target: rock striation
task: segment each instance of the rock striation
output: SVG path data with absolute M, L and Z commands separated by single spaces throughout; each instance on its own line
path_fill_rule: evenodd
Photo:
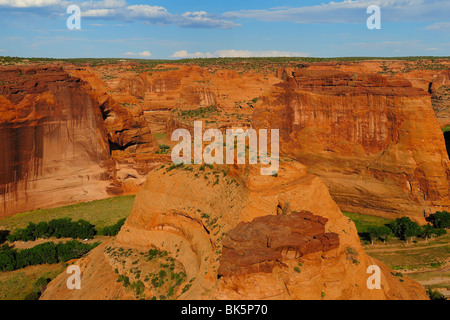
M 9 215 L 19 212 L 40 208 L 53 207 L 108 197 L 111 183 L 115 179 L 117 170 L 114 159 L 111 162 L 111 152 L 115 150 L 123 150 L 126 154 L 154 150 L 157 146 L 141 111 L 141 117 L 133 114 L 115 102 L 98 83 L 103 83 L 87 70 L 76 70 L 68 71 L 60 66 L 46 66 L 16 67 L 2 67 L 0 75 L 0 161 L 0 216 Z
M 262 106 L 253 112 L 252 125 L 257 128 L 279 128 L 281 143 L 280 149 L 283 154 L 294 157 L 306 165 L 309 171 L 320 176 L 329 188 L 332 195 L 343 210 L 394 217 L 406 214 L 421 222 L 430 212 L 449 208 L 449 161 L 443 136 L 430 102 L 430 95 L 421 89 L 412 87 L 411 83 L 404 78 L 334 70 L 311 70 L 305 68 L 296 70 L 264 97 Z

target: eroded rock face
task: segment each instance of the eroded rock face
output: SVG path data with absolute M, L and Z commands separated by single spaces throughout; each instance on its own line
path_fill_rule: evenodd
M 100 111 L 95 102 L 85 89 L 81 80 L 71 76 L 58 67 L 22 68 L 2 68 L 1 76 L 0 97 L 0 178 L 0 216 L 38 208 L 101 198 L 106 196 L 105 187 L 107 175 L 99 164 L 109 157 L 109 149 Z M 99 186 L 103 185 L 103 191 Z
M 412 87 L 408 80 L 394 77 L 390 78 L 377 74 L 352 73 L 335 70 L 314 70 L 302 69 L 296 71 L 269 94 L 263 97 L 263 106 L 254 112 L 252 124 L 256 127 L 280 128 L 281 152 L 296 158 L 307 165 L 309 170 L 322 178 L 343 210 L 389 216 L 408 215 L 423 223 L 425 216 L 433 211 L 449 208 L 449 162 L 442 133 L 430 102 L 430 95 L 421 89 Z
M 118 150 L 128 154 L 138 152 L 153 151 L 157 146 L 142 113 L 134 115 L 114 101 L 106 92 L 101 81 L 87 70 L 74 70 L 68 71 L 58 66 L 42 66 L 38 67 L 2 67 L 0 75 L 0 173 L 0 216 L 40 208 L 52 207 L 103 198 L 123 192 L 123 182 L 116 178 L 121 176 L 115 160 L 111 158 L 111 151 Z M 145 172 L 135 176 L 134 184 L 142 183 Z M 117 181 L 119 192 L 110 192 L 111 188 L 110 183 Z
M 161 167 L 150 172 L 145 183 L 138 194 L 131 214 L 113 242 L 107 243 L 110 247 L 138 248 L 142 250 L 156 249 L 163 251 L 182 265 L 186 273 L 186 281 L 175 291 L 174 298 L 181 299 L 321 299 L 325 293 L 327 299 L 427 299 L 425 289 L 405 276 L 402 283 L 391 274 L 391 270 L 378 261 L 366 255 L 362 248 L 353 222 L 344 217 L 319 178 L 306 172 L 306 168 L 296 161 L 282 162 L 277 177 L 260 175 L 260 166 L 238 166 L 206 168 L 201 171 L 197 165 L 175 168 Z M 87 296 L 102 299 L 109 298 L 118 285 L 114 278 L 114 267 L 106 258 L 105 246 L 96 248 L 76 263 L 83 268 L 81 290 L 68 290 L 65 285 L 67 274 L 61 274 L 47 286 L 43 299 L 83 299 Z M 375 264 L 381 268 L 381 290 L 371 290 L 367 288 L 367 267 Z M 144 281 L 146 299 L 154 295 L 151 283 Z M 101 281 L 90 277 L 96 270 L 105 270 Z M 115 298 L 128 299 L 125 287 Z M 130 276 L 130 281 L 134 281 L 133 269 L 120 271 Z M 299 213 L 288 213 L 287 207 L 298 209 Z M 280 207 L 287 215 L 277 215 Z
M 232 230 L 228 233 L 223 241 L 223 247 L 222 254 L 219 258 L 220 264 L 217 275 L 234 275 L 261 272 L 270 273 L 276 265 L 282 265 L 283 260 L 298 258 L 311 253 L 328 251 L 339 247 L 339 236 L 335 233 L 325 233 L 325 224 L 329 220 L 306 211 L 301 212 L 284 215 L 272 215 L 255 218 L 252 222 L 241 222 Z

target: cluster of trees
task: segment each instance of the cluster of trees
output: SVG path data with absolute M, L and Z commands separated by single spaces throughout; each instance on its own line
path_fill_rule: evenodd
M 0 244 L 6 240 L 10 242 L 19 241 L 33 241 L 39 238 L 48 238 L 52 237 L 59 238 L 88 239 L 92 239 L 97 233 L 95 226 L 87 221 L 81 219 L 73 222 L 71 218 L 61 218 L 59 219 L 54 219 L 48 222 L 43 221 L 36 224 L 31 222 L 30 222 L 26 228 L 15 230 L 13 234 L 9 234 L 10 231 L 0 232 Z M 103 228 L 99 233 L 100 235 L 111 236 L 117 235 L 127 218 L 123 218 L 113 225 Z
M 421 226 L 407 217 L 398 218 L 394 221 L 384 226 L 373 226 L 368 228 L 366 234 L 372 243 L 375 239 L 379 239 L 384 242 L 387 241 L 390 236 L 394 235 L 403 240 L 411 239 L 416 236 L 422 237 L 427 241 L 430 237 L 443 235 L 447 233 L 446 228 L 450 227 L 450 213 L 445 211 L 441 212 L 437 212 L 429 217 L 429 221 L 433 223 Z
M 12 249 L 9 245 L 5 244 L 0 247 L 0 271 L 12 271 L 26 267 L 26 266 L 43 264 L 47 263 L 49 264 L 61 262 L 65 262 L 69 260 L 79 258 L 97 246 L 100 243 L 88 244 L 82 243 L 75 240 L 56 244 L 52 242 L 48 242 L 43 244 L 37 245 L 31 248 L 22 250 Z
M 60 238 L 69 237 L 75 239 L 77 238 L 82 239 L 92 239 L 96 232 L 94 226 L 87 221 L 83 220 L 74 221 L 70 218 L 62 218 L 58 219 L 54 219 L 48 222 L 43 221 L 36 224 L 31 222 L 30 222 L 26 228 L 22 229 L 18 229 L 13 233 L 7 236 L 7 240 L 10 242 L 21 240 L 22 241 L 33 241 L 39 238 L 46 238 L 53 237 Z
M 126 218 L 124 218 L 120 220 L 115 224 L 114 225 L 103 228 L 100 232 L 101 235 L 109 236 L 113 236 L 117 235 L 121 228 L 125 222 Z
M 449 228 L 450 226 L 450 213 L 446 211 L 440 211 L 442 212 L 437 212 L 431 215 L 430 216 L 428 219 L 433 225 L 436 228 Z

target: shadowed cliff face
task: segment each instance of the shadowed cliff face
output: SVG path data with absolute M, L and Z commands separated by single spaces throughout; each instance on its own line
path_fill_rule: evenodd
M 308 170 L 323 178 L 334 198 L 343 210 L 365 213 L 409 215 L 420 221 L 433 210 L 446 208 L 450 205 L 448 191 L 449 162 L 443 137 L 431 105 L 429 94 L 419 88 L 413 88 L 407 79 L 389 78 L 374 74 L 349 73 L 330 70 L 300 70 L 295 72 L 263 99 L 265 105 L 254 113 L 253 122 L 254 127 L 265 127 L 280 128 L 281 152 L 293 156 L 308 166 Z
M 0 215 L 7 215 L 23 211 L 103 198 L 108 196 L 107 188 L 111 181 L 111 164 L 106 171 L 103 163 L 110 158 L 110 144 L 114 143 L 121 148 L 134 150 L 155 145 L 150 129 L 108 97 L 101 96 L 85 81 L 71 75 L 60 67 L 3 67 L 0 76 L 0 174 Z

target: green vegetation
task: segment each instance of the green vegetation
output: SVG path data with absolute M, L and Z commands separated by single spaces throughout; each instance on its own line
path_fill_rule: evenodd
M 377 239 L 377 238 L 383 241 L 383 242 L 387 241 L 389 237 L 392 233 L 392 231 L 389 227 L 385 226 L 369 226 L 367 229 L 367 234 L 372 244 L 373 244 L 373 240 Z
M 163 144 L 159 144 L 160 150 L 155 152 L 157 153 L 155 154 L 168 154 L 170 150 L 170 146 L 168 145 Z
M 393 60 L 412 61 L 429 68 L 429 63 L 422 60 L 428 60 L 437 65 L 440 59 L 449 59 L 450 57 L 424 56 L 392 57 L 332 57 L 328 58 L 306 57 L 252 57 L 242 58 L 238 57 L 234 58 L 202 58 L 174 60 L 164 59 L 133 59 L 111 58 L 77 58 L 65 59 L 43 58 L 27 58 L 3 56 L 0 59 L 0 64 L 36 63 L 65 62 L 80 65 L 100 66 L 103 65 L 116 64 L 120 65 L 124 61 L 137 63 L 139 64 L 133 67 L 133 71 L 139 72 L 148 71 L 164 71 L 175 70 L 179 68 L 160 68 L 159 65 L 164 64 L 173 63 L 190 65 L 193 64 L 204 67 L 217 66 L 233 66 L 237 65 L 242 66 L 252 65 L 257 66 L 261 66 L 273 64 L 277 65 L 282 64 L 292 64 L 335 61 L 339 62 L 352 61 L 375 60 L 382 60 L 389 61 Z
M 412 241 L 412 237 L 419 235 L 421 231 L 421 229 L 419 225 L 408 217 L 401 217 L 392 222 L 387 225 L 397 237 L 401 239 L 407 241 L 409 237 Z
M 344 212 L 342 213 L 354 222 L 361 239 L 369 241 L 373 244 L 374 240 L 378 239 L 385 242 L 393 235 L 399 239 L 406 241 L 411 240 L 416 236 L 421 237 L 428 241 L 428 238 L 435 236 L 438 237 L 446 234 L 446 230 L 440 226 L 447 225 L 449 216 L 448 212 L 438 213 L 430 216 L 429 220 L 434 222 L 434 226 L 428 224 L 421 227 L 418 224 L 407 217 L 397 218 L 396 220 L 392 220 L 378 217 L 352 213 Z
M 179 113 L 180 116 L 186 118 L 204 118 L 213 114 L 217 114 L 220 113 L 216 106 L 212 105 L 211 106 L 203 107 L 198 108 L 193 110 L 181 110 Z
M 430 300 L 447 300 L 443 294 L 436 290 L 434 290 L 430 288 L 428 288 L 427 291 L 427 293 L 430 298 Z
M 157 140 L 163 140 L 167 138 L 167 133 L 153 133 L 153 135 L 155 139 L 155 140 L 159 141 Z
M 37 299 L 45 289 L 43 278 L 47 283 L 50 279 L 54 279 L 59 274 L 64 271 L 65 267 L 64 263 L 63 263 L 48 265 L 47 264 L 41 265 L 29 266 L 20 270 L 5 272 L 0 272 L 0 300 L 14 300 Z
M 5 229 L 13 231 L 18 228 L 25 228 L 31 222 L 36 224 L 42 221 L 50 221 L 53 219 L 65 218 L 80 219 L 88 221 L 95 226 L 98 231 L 115 223 L 120 219 L 128 217 L 131 211 L 134 201 L 135 195 L 129 196 L 122 196 L 99 200 L 51 209 L 40 209 L 16 214 L 13 216 L 0 220 L 0 225 Z
M 148 251 L 136 251 L 130 248 L 129 249 L 108 247 L 105 251 L 115 263 L 121 264 L 123 269 L 127 274 L 119 274 L 117 267 L 114 272 L 118 274 L 117 282 L 122 282 L 124 286 L 134 291 L 136 298 L 143 299 L 150 293 L 156 299 L 174 299 L 180 285 L 184 283 L 187 278 L 181 263 L 177 263 L 175 259 L 169 256 L 167 251 L 162 251 L 155 248 Z
M 9 235 L 6 237 L 9 242 L 19 241 L 17 240 L 26 241 L 33 241 L 39 238 L 48 238 L 52 237 L 59 238 L 64 238 L 69 237 L 75 239 L 77 238 L 82 239 L 92 239 L 95 234 L 94 226 L 85 220 L 72 221 L 71 218 L 62 218 L 58 219 L 54 219 L 48 222 L 43 221 L 36 224 L 31 221 L 25 229 L 16 229 L 14 233 Z
M 443 212 L 437 212 L 431 215 L 430 214 L 429 220 L 433 225 L 436 228 L 449 228 L 450 226 L 450 213 L 446 211 L 441 211 Z
M 74 240 L 63 243 L 56 244 L 52 242 L 48 242 L 43 244 L 37 245 L 31 248 L 22 250 L 12 249 L 6 244 L 2 245 L 0 248 L 0 271 L 11 271 L 23 268 L 30 265 L 47 264 L 51 264 L 61 262 L 65 262 L 72 259 L 79 258 L 98 245 L 100 243 L 90 244 L 85 244 Z
M 38 300 L 39 298 L 45 290 L 47 286 L 47 284 L 52 280 L 49 278 L 41 277 L 34 283 L 33 288 L 33 290 L 25 296 L 24 300 Z
M 122 218 L 115 224 L 114 225 L 103 228 L 100 232 L 101 235 L 108 236 L 113 236 L 117 235 L 126 220 L 126 218 Z
M 344 215 L 352 220 L 355 224 L 357 230 L 360 235 L 365 233 L 367 232 L 369 227 L 385 226 L 387 224 L 393 221 L 394 220 L 379 217 L 361 214 L 345 212 L 343 212 Z
M 450 125 L 446 125 L 443 129 L 442 127 L 441 129 L 443 132 L 447 132 L 450 131 Z

